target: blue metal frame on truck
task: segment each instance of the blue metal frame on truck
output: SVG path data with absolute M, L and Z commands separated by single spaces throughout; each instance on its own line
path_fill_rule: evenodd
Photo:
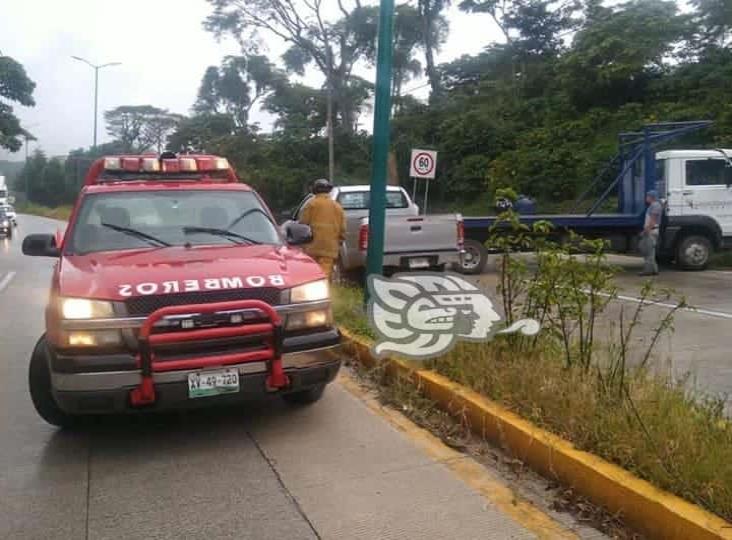
M 655 154 L 658 146 L 688 133 L 702 129 L 712 125 L 712 121 L 695 121 L 691 122 L 659 123 L 646 125 L 639 132 L 627 132 L 619 134 L 619 152 L 590 184 L 586 190 L 579 196 L 574 205 L 575 210 L 592 193 L 596 192 L 610 170 L 617 168 L 619 172 L 592 204 L 585 213 L 529 215 L 521 217 L 521 221 L 528 224 L 541 220 L 551 221 L 557 228 L 570 228 L 578 232 L 601 229 L 640 229 L 643 223 L 645 208 L 645 195 L 648 190 L 655 189 L 656 185 Z M 469 231 L 485 229 L 491 227 L 495 221 L 495 216 L 486 217 L 464 217 L 466 236 L 472 237 Z M 618 194 L 618 206 L 617 213 L 595 213 L 617 188 Z

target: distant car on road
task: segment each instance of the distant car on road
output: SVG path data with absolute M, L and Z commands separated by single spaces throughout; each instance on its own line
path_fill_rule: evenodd
M 13 225 L 12 221 L 10 217 L 4 209 L 0 208 L 0 234 L 8 238 L 12 238 L 13 232 Z
M 13 226 L 17 226 L 17 216 L 14 207 L 8 204 L 0 205 L 0 210 L 4 210 L 6 214 L 10 220 Z

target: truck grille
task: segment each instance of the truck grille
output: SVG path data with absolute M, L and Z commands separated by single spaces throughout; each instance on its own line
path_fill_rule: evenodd
M 281 304 L 281 292 L 278 288 L 264 287 L 258 287 L 249 289 L 189 292 L 164 295 L 141 296 L 130 299 L 125 302 L 126 308 L 129 316 L 145 316 L 163 307 L 196 304 L 201 304 L 250 299 L 261 300 L 273 306 Z

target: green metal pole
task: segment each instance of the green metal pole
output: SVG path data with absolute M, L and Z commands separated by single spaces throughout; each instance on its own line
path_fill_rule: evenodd
M 369 231 L 366 271 L 367 275 L 383 273 L 383 264 L 387 166 L 390 138 L 391 84 L 392 58 L 392 33 L 394 10 L 394 0 L 381 0 L 379 20 L 374 121 L 373 138 L 372 171 L 370 190 Z M 369 292 L 365 290 L 366 298 Z

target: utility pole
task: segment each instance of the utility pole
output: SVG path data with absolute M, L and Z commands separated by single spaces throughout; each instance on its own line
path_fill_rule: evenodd
M 29 146 L 29 140 L 37 140 L 27 130 L 40 124 L 34 123 L 23 128 L 24 132 L 25 146 L 25 159 L 24 168 L 25 184 L 24 188 L 25 192 L 25 198 L 27 202 L 30 202 L 29 192 L 30 190 L 30 180 L 28 174 Z
M 328 153 L 329 169 L 328 178 L 331 183 L 335 182 L 334 177 L 334 144 L 333 121 L 332 85 L 331 84 L 329 75 L 327 86 L 327 120 L 328 142 Z
M 329 166 L 328 179 L 331 183 L 335 182 L 334 175 L 334 131 L 333 108 L 333 87 L 332 83 L 333 65 L 333 56 L 329 41 L 327 31 L 324 35 L 326 47 L 326 59 L 328 72 L 326 77 L 327 101 L 327 119 L 328 153 Z
M 391 78 L 393 49 L 392 36 L 394 9 L 394 0 L 380 0 L 377 60 L 372 162 L 372 173 L 370 189 L 369 230 L 366 276 L 383 273 L 384 230 L 385 224 L 386 189 L 387 166 L 390 138 L 391 86 Z M 368 288 L 365 292 L 368 298 Z
M 87 60 L 83 58 L 75 56 L 72 56 L 73 59 L 84 63 L 94 69 L 94 120 L 93 124 L 94 128 L 93 135 L 93 148 L 96 148 L 97 144 L 97 134 L 98 112 L 98 80 L 99 70 L 106 67 L 120 65 L 120 62 L 114 62 L 98 65 L 93 64 Z

